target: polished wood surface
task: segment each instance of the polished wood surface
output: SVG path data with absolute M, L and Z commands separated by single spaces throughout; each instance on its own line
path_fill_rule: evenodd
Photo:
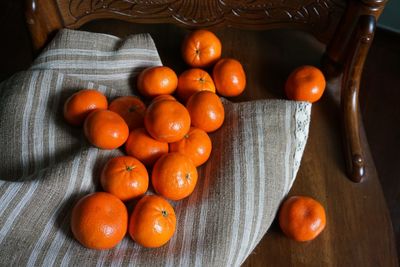
M 376 20 L 374 16 L 369 15 L 360 16 L 350 42 L 348 60 L 345 64 L 341 88 L 342 118 L 342 127 L 344 134 L 344 146 L 346 161 L 348 175 L 356 182 L 360 182 L 365 174 L 365 165 L 362 144 L 360 138 L 360 133 L 359 98 L 360 82 L 364 64 L 367 55 L 374 36 L 376 25 Z
M 57 30 L 63 27 L 62 19 L 60 15 L 58 7 L 55 1 L 28 0 L 25 3 L 25 15 L 27 24 L 31 34 L 33 47 L 38 50 L 55 34 Z
M 389 266 L 396 265 L 397 258 L 394 252 L 391 229 L 373 163 L 369 164 L 371 158 L 362 128 L 361 133 L 363 147 L 366 147 L 366 177 L 362 184 L 353 184 L 344 178 L 345 165 L 341 156 L 340 139 L 340 110 L 338 102 L 338 90 L 325 94 L 320 103 L 314 105 L 309 139 L 298 177 L 290 194 L 306 194 L 316 197 L 327 207 L 328 217 L 328 227 L 320 238 L 312 242 L 304 244 L 294 243 L 283 236 L 275 224 L 245 264 L 252 266 L 265 266 L 269 262 L 278 264 L 285 259 L 285 264 L 279 266 L 324 266 Z M 400 184 L 396 170 L 396 160 L 398 153 L 398 130 L 389 128 L 389 122 L 398 123 L 400 116 L 395 95 L 400 96 L 393 85 L 399 79 L 394 70 L 397 65 L 394 58 L 390 58 L 392 65 L 387 66 L 387 49 L 373 50 L 373 57 L 366 65 L 367 73 L 363 79 L 361 94 L 361 107 L 366 120 L 368 135 L 380 173 L 388 197 L 397 231 L 399 223 L 397 206 Z M 298 64 L 317 64 L 320 54 L 323 50 L 323 46 L 309 47 L 310 40 L 300 42 L 305 46 L 297 46 L 298 42 L 292 35 L 274 36 L 275 31 L 256 35 L 247 40 L 243 34 L 254 34 L 235 30 L 225 30 L 217 33 L 223 36 L 226 55 L 231 55 L 246 60 L 245 68 L 250 68 L 251 83 L 248 88 L 259 87 L 252 94 L 246 93 L 245 97 L 253 98 L 274 97 L 284 97 L 280 87 L 289 71 Z M 6 52 L 2 51 L 2 77 L 7 77 L 13 72 L 26 67 L 30 57 L 29 44 L 15 38 L 24 31 L 14 25 L 2 24 L 16 30 L 10 31 L 9 38 L 2 45 L 12 44 Z M 168 27 L 158 30 L 156 26 L 142 26 L 134 30 L 145 32 L 152 32 L 157 44 L 162 51 L 161 56 L 164 62 L 182 70 L 184 67 L 179 59 L 167 50 L 178 43 L 185 32 Z M 133 29 L 132 25 L 115 22 L 99 23 L 87 25 L 87 29 L 113 33 L 123 36 Z M 338 88 L 340 82 L 333 80 L 328 88 Z M 399 46 L 400 41 L 392 45 L 392 50 L 397 51 Z M 245 46 L 250 48 L 246 51 L 236 51 Z M 170 38 L 170 34 L 175 34 L 176 38 Z M 315 48 L 318 53 L 311 56 Z M 231 38 L 236 38 L 234 43 Z
M 360 87 L 360 82 L 365 60 L 368 54 L 369 48 L 372 43 L 377 21 L 386 3 L 386 0 L 361 0 L 357 1 L 349 1 L 348 5 L 334 36 L 327 46 L 325 53 L 322 58 L 323 68 L 327 78 L 332 79 L 342 76 L 341 94 L 343 145 L 344 155 L 346 160 L 347 172 L 351 180 L 355 182 L 360 182 L 365 174 L 365 160 L 360 138 L 360 123 L 359 102 L 358 98 Z
M 347 6 L 346 11 L 343 15 L 334 35 L 327 47 L 325 55 L 328 62 L 334 64 L 331 74 L 336 74 L 333 76 L 337 76 L 340 74 L 343 67 L 346 61 L 348 61 L 349 51 L 348 47 L 353 35 L 354 31 L 359 21 L 360 16 L 367 15 L 373 16 L 377 20 L 382 12 L 387 0 L 349 0 Z
M 173 1 L 169 0 L 149 1 L 94 0 L 27 0 L 27 22 L 32 33 L 33 43 L 36 48 L 42 47 L 46 41 L 46 35 L 51 35 L 56 29 L 64 27 L 69 28 L 77 28 L 92 20 L 112 18 L 137 23 L 165 23 L 176 24 L 185 28 L 232 27 L 251 29 L 266 29 L 290 27 L 309 31 L 321 40 L 328 41 L 334 32 L 346 6 L 346 0 L 305 0 L 301 1 L 293 0 L 286 1 L 272 0 L 253 0 L 249 1 L 225 0 L 194 0 Z
M 400 80 L 399 70 L 400 54 L 400 35 L 390 32 L 378 29 L 375 35 L 373 43 L 366 61 L 361 83 L 362 90 L 360 92 L 360 107 L 369 143 L 388 207 L 389 208 L 397 242 L 397 252 L 400 256 L 400 207 L 399 203 L 400 195 L 400 176 L 399 171 L 400 155 L 399 151 L 400 145 L 400 104 L 399 106 L 400 92 L 399 88 Z

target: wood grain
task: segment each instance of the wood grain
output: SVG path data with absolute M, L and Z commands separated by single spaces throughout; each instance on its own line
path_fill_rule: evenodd
M 72 0 L 61 2 L 62 8 L 62 16 L 65 18 L 66 26 L 80 26 L 85 22 L 94 18 L 101 18 L 111 16 L 130 20 L 139 19 L 148 23 L 176 23 L 186 27 L 207 27 L 219 25 L 227 26 L 252 27 L 267 27 L 271 24 L 278 26 L 281 24 L 299 24 L 298 26 L 304 28 L 312 28 L 314 32 L 325 32 L 332 22 L 328 17 L 332 15 L 336 9 L 343 9 L 345 5 L 341 0 L 322 0 L 318 1 L 310 0 L 305 0 L 300 3 L 297 1 L 288 1 L 284 2 L 277 0 L 268 1 L 258 0 L 253 1 L 221 0 L 214 0 L 192 1 L 188 0 L 178 1 L 167 0 L 157 1 L 148 1 L 144 2 L 113 0 L 109 1 L 101 0 Z
M 77 28 L 93 20 L 112 18 L 137 23 L 165 23 L 176 24 L 186 28 L 233 27 L 249 29 L 297 28 L 311 33 L 324 42 L 328 42 L 331 38 L 343 13 L 346 6 L 346 0 L 305 0 L 301 1 L 295 0 L 286 1 L 276 0 L 248 0 L 244 1 L 232 0 L 183 0 L 179 1 L 167 0 L 152 1 L 96 0 L 26 0 L 27 10 L 27 21 L 30 26 L 36 49 L 42 47 L 47 40 L 46 35 L 51 34 L 55 28 L 65 27 L 70 28 Z
M 330 74 L 336 77 L 341 74 L 341 70 L 348 59 L 349 53 L 348 46 L 355 28 L 358 22 L 360 16 L 365 15 L 370 15 L 374 16 L 376 20 L 378 20 L 383 10 L 387 1 L 385 0 L 357 0 L 355 1 L 348 1 L 348 4 L 346 8 L 346 12 L 344 13 L 333 37 L 329 43 L 326 50 L 325 55 L 325 60 L 334 63 L 332 70 Z
M 398 153 L 400 146 L 400 107 L 399 103 L 400 95 L 400 90 L 397 89 L 400 82 L 399 68 L 400 56 L 400 35 L 380 29 L 376 33 L 365 65 L 361 83 L 362 90 L 360 92 L 360 110 L 363 116 L 368 140 L 388 207 L 390 211 L 395 234 L 397 242 L 397 253 L 400 254 L 400 208 L 399 204 L 400 194 L 400 177 L 399 172 L 400 154 Z
M 346 159 L 347 171 L 352 180 L 359 183 L 365 174 L 365 165 L 362 145 L 361 143 L 359 130 L 360 128 L 359 103 L 358 98 L 360 87 L 361 74 L 362 74 L 364 63 L 374 36 L 376 25 L 376 20 L 374 16 L 370 15 L 361 15 L 355 28 L 354 33 L 350 41 L 348 59 L 345 65 L 344 70 L 341 89 L 342 124 L 343 134 L 344 151 Z
M 60 15 L 58 7 L 55 1 L 28 0 L 27 0 L 25 0 L 25 12 L 26 22 L 30 31 L 32 39 L 32 44 L 36 51 L 40 50 L 43 46 L 54 34 L 57 30 L 63 27 L 62 19 Z

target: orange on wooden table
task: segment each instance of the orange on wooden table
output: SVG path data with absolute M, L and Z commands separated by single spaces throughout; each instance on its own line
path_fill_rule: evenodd
M 217 92 L 219 95 L 227 97 L 232 97 L 240 95 L 244 90 L 246 86 L 246 77 L 244 69 L 239 61 L 231 58 L 225 58 L 219 60 L 215 65 L 213 69 L 213 78 Z
M 217 36 L 213 33 L 207 30 L 196 30 L 187 35 L 183 42 L 182 47 L 182 55 L 185 62 L 189 65 L 193 67 L 208 67 L 216 62 L 221 56 L 222 46 L 220 41 Z
M 196 167 L 188 157 L 180 153 L 174 152 L 162 156 L 155 164 L 152 171 L 152 183 L 156 192 L 166 198 L 173 200 L 180 200 L 190 195 L 193 191 L 197 183 L 198 175 Z
M 216 130 L 222 126 L 225 116 L 224 108 L 222 103 L 219 97 L 214 93 L 207 91 L 200 91 L 191 96 L 188 101 L 186 105 L 190 115 L 192 125 L 203 130 L 207 132 L 212 132 Z
M 303 101 L 307 101 L 313 103 L 319 100 L 322 96 L 326 86 L 325 78 L 322 72 L 318 68 L 311 66 L 305 65 L 297 68 L 290 74 L 285 84 L 285 92 L 287 96 L 290 100 Z
M 145 195 L 136 205 L 130 218 L 129 229 L 129 233 L 132 239 L 142 246 L 150 248 L 154 248 L 162 246 L 168 242 L 174 234 L 176 227 L 176 218 L 174 209 L 164 198 L 154 195 Z
M 140 161 L 133 157 L 127 156 L 121 156 L 110 159 L 103 168 L 100 179 L 101 184 L 104 191 L 111 193 L 123 201 L 130 200 L 144 194 L 147 191 L 149 183 L 149 177 L 145 166 Z
M 107 98 L 100 92 L 96 90 L 92 89 L 86 89 L 77 92 L 70 96 L 66 101 L 64 105 L 63 111 L 64 117 L 67 121 L 69 123 L 75 126 L 78 126 L 82 125 L 85 119 L 89 114 L 91 112 L 97 109 L 107 109 L 108 105 Z
M 123 238 L 127 232 L 128 224 L 128 214 L 127 209 L 122 201 L 115 196 L 111 194 L 103 192 L 98 192 L 87 195 L 79 200 L 75 205 L 72 211 L 71 222 L 71 229 L 75 238 L 84 246 L 91 249 L 109 249 L 115 247 Z
M 91 113 L 86 119 L 84 123 L 84 131 L 85 135 L 91 144 L 99 148 L 104 149 L 114 149 L 119 147 L 123 145 L 126 141 L 129 135 L 129 130 L 128 126 L 121 116 L 114 112 L 107 110 L 96 110 Z
M 168 143 L 164 142 L 158 141 L 151 137 L 144 128 L 139 128 L 132 131 L 131 132 L 125 145 L 125 149 L 127 154 L 136 158 L 144 164 L 149 167 L 153 166 L 154 163 L 163 155 L 168 153 L 169 148 Z
M 151 98 L 155 97 L 159 95 L 168 94 L 172 94 L 175 90 L 177 86 L 178 80 L 176 73 L 170 68 L 165 66 L 156 66 L 147 68 L 140 73 L 137 80 L 137 88 L 143 96 Z
M 281 228 L 285 235 L 297 241 L 307 241 L 312 240 L 318 236 L 323 230 L 326 224 L 326 215 L 323 206 L 317 201 L 312 198 L 304 196 L 293 196 L 285 200 L 280 209 L 279 214 L 279 223 Z
M 215 86 L 213 81 L 210 75 L 205 71 L 201 69 L 197 68 L 193 68 L 185 71 L 179 76 L 178 81 L 178 86 L 176 92 L 179 98 L 185 102 L 187 101 L 190 96 L 199 91 L 204 91 L 202 90 L 210 91 L 215 93 Z
M 177 142 L 169 144 L 170 152 L 178 152 L 186 156 L 191 159 L 195 166 L 197 167 L 203 164 L 207 161 L 210 156 L 212 148 L 212 143 L 210 138 L 207 133 L 203 130 L 199 129 L 200 128 L 191 127 L 188 133 L 184 137 L 184 138 Z
M 189 131 L 190 127 L 190 117 L 189 113 L 186 108 L 182 104 L 177 101 L 173 100 L 164 100 L 162 101 L 158 101 L 151 103 L 147 109 L 145 116 L 145 127 L 148 133 L 155 139 L 159 141 L 168 143 L 175 142 L 183 138 L 185 134 Z
M 144 116 L 146 108 L 145 104 L 137 97 L 133 96 L 123 96 L 115 99 L 111 102 L 109 106 L 109 110 L 117 113 L 124 119 L 128 126 L 130 131 L 136 128 L 144 127 Z

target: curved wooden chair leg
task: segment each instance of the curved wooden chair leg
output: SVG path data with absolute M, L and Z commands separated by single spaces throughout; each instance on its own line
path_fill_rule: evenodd
M 360 182 L 365 173 L 365 163 L 361 144 L 359 131 L 360 125 L 359 103 L 358 99 L 360 83 L 363 66 L 374 35 L 376 24 L 376 18 L 371 15 L 361 15 L 355 28 L 355 33 L 349 45 L 350 50 L 348 55 L 343 74 L 341 98 L 342 113 L 343 119 L 342 121 L 344 134 L 344 145 L 348 175 L 355 182 Z

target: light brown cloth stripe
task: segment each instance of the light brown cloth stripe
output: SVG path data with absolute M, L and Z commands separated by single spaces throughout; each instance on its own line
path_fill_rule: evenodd
M 133 35 L 124 40 L 107 35 L 68 30 L 62 30 L 29 70 L 15 75 L 0 85 L 0 266 L 103 266 L 238 266 L 245 260 L 269 228 L 282 199 L 290 189 L 296 175 L 307 138 L 311 106 L 307 103 L 278 100 L 264 100 L 241 103 L 234 103 L 224 100 L 226 118 L 223 127 L 211 135 L 214 149 L 208 162 L 199 169 L 199 181 L 194 193 L 187 199 L 172 203 L 176 210 L 178 222 L 177 232 L 168 244 L 158 249 L 146 249 L 133 242 L 128 236 L 114 249 L 107 251 L 87 250 L 73 239 L 69 224 L 71 208 L 81 196 L 100 189 L 98 179 L 102 167 L 109 158 L 123 153 L 119 150 L 105 151 L 90 147 L 83 136 L 81 129 L 72 128 L 63 121 L 62 106 L 66 98 L 74 92 L 83 88 L 95 88 L 105 93 L 109 99 L 133 93 L 132 79 L 136 73 L 145 67 L 162 64 L 150 35 Z M 114 67 L 102 68 L 105 62 Z M 106 79 L 93 79 L 104 74 Z M 129 74 L 120 76 L 122 70 Z

